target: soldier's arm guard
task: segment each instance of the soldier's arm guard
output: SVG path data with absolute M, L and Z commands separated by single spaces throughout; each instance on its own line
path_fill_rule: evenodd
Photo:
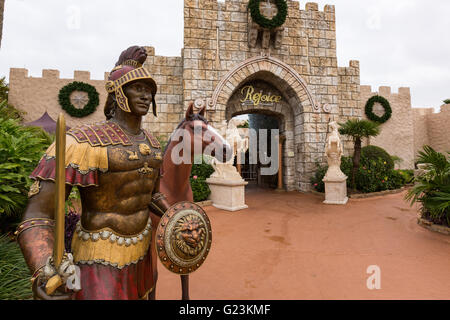
M 154 190 L 152 196 L 151 202 L 149 205 L 149 209 L 155 214 L 160 217 L 162 217 L 166 211 L 170 208 L 170 205 L 166 198 L 164 194 L 159 191 L 160 189 L 160 182 L 161 174 L 160 174 L 157 179 L 156 181 Z
M 162 193 L 159 192 L 152 195 L 152 201 L 149 206 L 152 212 L 161 217 L 162 217 L 167 210 L 170 206 L 166 198 Z
M 48 257 L 52 256 L 54 241 L 54 185 L 52 182 L 40 181 L 40 185 L 34 194 L 32 194 L 20 225 L 15 233 L 16 239 L 20 246 L 26 262 L 34 278 L 46 263 Z

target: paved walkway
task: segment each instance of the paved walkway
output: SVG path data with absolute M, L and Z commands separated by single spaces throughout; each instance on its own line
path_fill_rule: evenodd
M 250 190 L 247 194 L 248 209 L 234 213 L 222 211 L 213 207 L 205 208 L 213 226 L 213 246 L 207 260 L 201 268 L 190 276 L 191 299 L 216 299 L 220 300 L 245 299 L 305 300 L 314 299 L 450 299 L 450 237 L 429 231 L 417 225 L 417 207 L 411 208 L 403 199 L 404 193 L 368 199 L 351 200 L 347 206 L 322 206 L 322 196 L 313 194 L 289 193 L 278 194 L 272 191 Z M 179 299 L 182 293 L 179 276 L 172 274 L 159 264 L 159 278 L 156 299 Z M 368 290 L 366 283 L 369 276 L 366 271 L 372 264 L 381 268 L 381 290 Z

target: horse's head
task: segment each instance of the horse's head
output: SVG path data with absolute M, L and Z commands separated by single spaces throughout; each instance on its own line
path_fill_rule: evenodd
M 194 103 L 191 102 L 186 112 L 185 117 L 179 125 L 174 133 L 178 137 L 178 141 L 183 141 L 185 150 L 189 143 L 192 159 L 194 155 L 203 154 L 210 155 L 216 157 L 219 161 L 224 162 L 230 159 L 232 155 L 232 149 L 228 143 L 217 130 L 210 125 L 206 119 L 205 116 L 206 107 L 204 107 L 197 113 L 194 112 Z

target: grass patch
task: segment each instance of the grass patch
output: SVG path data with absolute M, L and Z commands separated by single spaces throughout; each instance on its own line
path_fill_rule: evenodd
M 16 242 L 12 242 L 7 235 L 0 235 L 0 300 L 28 300 L 33 298 L 32 289 L 31 291 L 30 273 L 19 246 Z

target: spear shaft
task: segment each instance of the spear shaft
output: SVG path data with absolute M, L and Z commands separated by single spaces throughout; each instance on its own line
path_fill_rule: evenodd
M 66 129 L 64 114 L 60 113 L 57 123 L 56 134 L 56 175 L 55 180 L 56 184 L 55 207 L 55 238 L 53 256 L 55 267 L 58 269 L 62 261 L 65 249 L 64 241 L 65 233 L 65 165 Z
M 56 160 L 55 189 L 55 224 L 54 235 L 53 258 L 54 267 L 58 273 L 64 254 L 65 250 L 64 239 L 65 241 L 65 165 L 66 129 L 64 114 L 60 113 L 57 122 L 55 142 L 56 146 Z M 46 291 L 47 295 L 52 295 L 63 283 L 59 273 L 49 279 L 46 285 Z

